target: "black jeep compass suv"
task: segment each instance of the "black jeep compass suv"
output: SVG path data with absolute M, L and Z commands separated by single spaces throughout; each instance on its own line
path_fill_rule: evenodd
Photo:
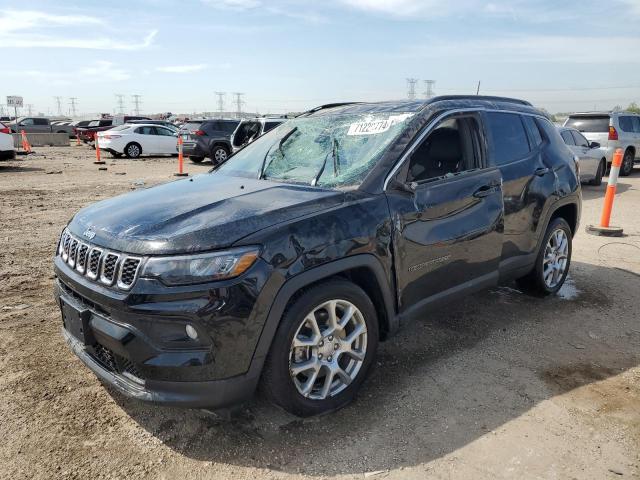
M 250 398 L 259 384 L 271 401 L 300 416 L 313 415 L 341 407 L 353 399 L 373 363 L 379 341 L 391 335 L 405 320 L 439 304 L 513 278 L 521 288 L 540 295 L 557 293 L 566 278 L 581 210 L 581 193 L 576 161 L 547 117 L 523 100 L 475 97 L 439 97 L 426 101 L 336 104 L 319 107 L 273 129 L 207 174 L 137 191 L 95 204 L 78 212 L 62 233 L 55 261 L 55 292 L 62 311 L 63 333 L 70 347 L 98 377 L 126 395 L 143 400 L 192 407 L 228 407 Z

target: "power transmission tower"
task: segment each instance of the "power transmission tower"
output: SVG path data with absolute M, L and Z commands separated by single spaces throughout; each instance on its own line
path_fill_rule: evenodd
M 76 115 L 76 103 L 77 97 L 71 97 L 69 98 L 70 106 L 70 112 L 72 117 L 75 117 Z
M 54 96 L 55 101 L 56 99 L 57 108 L 57 112 L 59 116 L 62 116 L 62 109 L 61 105 L 62 97 L 60 96 Z
M 408 86 L 407 95 L 408 99 L 413 100 L 416 98 L 416 93 L 415 88 L 418 81 L 418 79 L 414 78 L 408 78 L 406 79 L 407 83 L 407 88 Z
M 218 96 L 218 109 L 220 116 L 222 116 L 224 109 L 224 98 L 226 94 L 225 92 L 214 92 L 216 93 L 214 94 Z
M 242 118 L 242 106 L 243 102 L 242 97 L 245 93 L 238 92 L 234 92 L 233 94 L 236 98 L 236 104 L 237 110 L 236 115 L 237 113 L 237 118 L 240 119 Z
M 117 102 L 117 110 L 119 114 L 124 114 L 124 95 L 120 94 L 116 94 Z
M 135 115 L 140 115 L 140 107 L 142 95 L 136 94 L 132 95 L 132 96 L 134 104 L 134 111 Z
M 425 91 L 424 94 L 427 99 L 433 98 L 435 96 L 434 89 L 435 84 L 435 80 L 424 80 L 425 87 Z
M 28 115 L 28 116 L 32 116 L 32 110 L 33 104 L 26 104 Z

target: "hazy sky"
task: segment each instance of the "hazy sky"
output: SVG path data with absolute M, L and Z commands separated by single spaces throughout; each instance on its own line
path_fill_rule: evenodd
M 475 93 L 476 83 L 481 80 L 481 93 L 521 97 L 553 112 L 624 106 L 640 99 L 640 0 L 579 1 L 385 0 L 206 0 L 0 1 L 0 53 L 3 65 L 0 76 L 0 103 L 5 103 L 5 95 L 22 95 L 35 112 L 56 113 L 54 96 L 63 96 L 62 105 L 67 114 L 69 97 L 76 96 L 80 112 L 114 112 L 117 94 L 124 94 L 126 111 L 132 110 L 131 94 L 142 94 L 143 112 L 216 111 L 216 91 L 226 92 L 226 108 L 233 111 L 231 92 L 245 92 L 243 110 L 279 113 L 342 100 L 377 100 L 406 98 L 406 77 L 419 78 L 418 93 L 424 92 L 423 79 L 434 79 L 436 94 Z

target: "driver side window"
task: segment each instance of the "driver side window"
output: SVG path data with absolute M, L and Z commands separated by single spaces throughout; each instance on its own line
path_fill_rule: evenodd
M 479 125 L 477 119 L 468 116 L 447 119 L 438 124 L 411 154 L 407 175 L 407 182 L 424 182 L 442 178 L 482 167 L 482 155 Z

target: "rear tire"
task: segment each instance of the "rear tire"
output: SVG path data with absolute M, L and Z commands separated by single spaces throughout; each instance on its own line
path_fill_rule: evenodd
M 602 180 L 604 173 L 605 168 L 606 170 L 606 160 L 602 159 L 599 164 L 598 167 L 595 178 L 590 181 L 590 185 L 596 186 L 600 186 L 602 184 Z
M 219 165 L 225 162 L 228 158 L 229 154 L 229 150 L 224 146 L 220 145 L 217 145 L 212 148 L 210 157 L 212 164 L 215 166 Z
M 192 162 L 197 164 L 202 162 L 204 159 L 204 157 L 196 156 L 190 156 L 189 158 L 191 161 Z
M 142 153 L 142 149 L 140 145 L 139 144 L 135 142 L 131 142 L 125 146 L 124 152 L 127 157 L 133 159 L 135 158 L 139 158 Z
M 291 413 L 303 417 L 326 413 L 343 407 L 353 401 L 373 362 L 378 344 L 378 319 L 372 301 L 362 289 L 347 280 L 332 280 L 304 291 L 285 310 L 267 357 L 261 381 L 261 388 L 267 399 Z
M 559 217 L 552 220 L 548 226 L 539 250 L 533 270 L 527 275 L 516 280 L 518 287 L 525 292 L 538 296 L 545 296 L 557 293 L 564 283 L 569 270 L 572 250 L 572 230 L 564 218 Z M 566 244 L 561 243 L 566 240 Z
M 620 170 L 620 176 L 628 176 L 632 173 L 634 164 L 634 154 L 631 150 L 627 150 L 624 155 L 622 163 Z

